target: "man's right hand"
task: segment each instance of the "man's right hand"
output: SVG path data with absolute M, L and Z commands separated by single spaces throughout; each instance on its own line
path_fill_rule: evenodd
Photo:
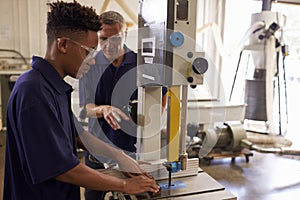
M 160 187 L 156 182 L 155 180 L 147 177 L 143 175 L 138 175 L 140 176 L 135 176 L 131 178 L 124 180 L 123 185 L 124 183 L 124 192 L 128 194 L 138 194 L 146 192 L 149 192 L 156 193 L 160 191 Z
M 101 118 L 103 117 L 111 127 L 115 130 L 119 129 L 121 128 L 119 123 L 123 120 L 129 121 L 130 119 L 123 111 L 115 107 L 108 105 L 102 105 L 98 106 L 94 104 L 88 104 L 86 105 L 87 111 L 87 115 L 88 117 Z
M 121 128 L 119 123 L 123 120 L 129 121 L 130 119 L 124 112 L 117 108 L 112 106 L 108 106 L 104 105 L 106 106 L 100 106 L 102 111 L 102 114 L 104 118 L 111 127 L 112 128 L 115 130 L 119 129 Z

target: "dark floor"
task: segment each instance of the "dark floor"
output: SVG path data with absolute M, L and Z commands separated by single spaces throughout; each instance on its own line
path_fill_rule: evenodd
M 277 200 L 281 199 L 295 200 L 300 199 L 299 194 L 300 196 L 300 160 L 298 157 L 286 156 L 281 156 L 273 154 L 264 154 L 256 152 L 253 152 L 253 157 L 251 157 L 249 163 L 246 163 L 245 158 L 241 157 L 236 159 L 234 163 L 232 163 L 230 158 L 216 159 L 212 161 L 209 165 L 199 163 L 202 169 L 235 195 L 238 199 L 245 200 Z
M 296 200 L 300 199 L 300 156 L 268 154 L 252 151 L 254 157 L 250 157 L 248 164 L 244 157 L 236 157 L 235 162 L 231 162 L 231 158 L 216 159 L 212 160 L 210 164 L 204 162 L 200 162 L 200 166 L 202 169 L 235 195 L 238 199 L 245 200 Z M 292 146 L 288 148 L 298 151 L 300 151 L 300 134 L 298 124 L 300 109 L 298 105 L 299 97 L 293 96 L 296 98 L 290 99 L 289 104 L 291 107 L 289 113 L 289 124 L 284 138 L 292 142 Z M 300 89 L 300 85 L 298 84 L 296 89 Z

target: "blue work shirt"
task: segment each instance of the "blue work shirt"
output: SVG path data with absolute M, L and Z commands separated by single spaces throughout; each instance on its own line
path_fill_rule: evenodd
M 96 64 L 90 68 L 90 69 L 79 81 L 79 89 L 80 105 L 82 106 L 90 103 L 98 105 L 111 105 L 120 109 L 129 116 L 128 103 L 138 99 L 137 94 L 137 54 L 129 49 L 125 46 L 125 51 L 124 58 L 119 67 L 114 67 L 109 60 L 106 59 L 102 51 L 99 52 L 96 57 Z M 124 120 L 120 123 L 121 129 L 113 130 L 104 118 L 89 118 L 89 132 L 90 132 L 100 139 L 124 151 L 129 154 L 132 154 L 136 152 L 136 137 L 137 125 L 133 120 L 127 121 Z M 103 162 L 109 162 L 109 160 L 107 159 L 96 157 Z M 167 93 L 167 88 L 163 86 L 163 95 Z
M 129 102 L 137 99 L 136 72 L 137 58 L 137 54 L 125 47 L 125 53 L 123 61 L 119 67 L 114 67 L 105 57 L 102 51 L 99 52 L 96 57 L 96 64 L 92 66 L 88 72 L 79 80 L 79 87 L 80 105 L 92 103 L 98 105 L 112 105 L 122 110 L 126 113 L 129 114 L 128 110 L 127 110 Z M 135 142 L 136 144 L 136 124 L 132 121 L 127 122 L 123 120 L 121 124 L 121 129 L 114 131 L 105 120 L 104 118 L 89 118 L 89 132 L 90 132 L 100 139 L 116 147 L 128 152 L 136 152 Z
M 73 119 L 73 114 L 71 110 L 71 98 L 72 87 L 63 80 L 53 66 L 44 59 L 34 56 L 31 69 L 21 75 L 17 80 L 8 102 L 7 117 L 6 151 L 5 162 L 4 195 L 4 200 L 19 200 L 23 199 L 38 200 L 80 200 L 80 188 L 74 185 L 55 180 L 57 176 L 64 173 L 78 165 L 80 161 L 77 156 L 76 134 L 77 134 Z

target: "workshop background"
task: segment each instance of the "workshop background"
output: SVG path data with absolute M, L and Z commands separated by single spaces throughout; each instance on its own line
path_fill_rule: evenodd
M 298 91 L 300 91 L 300 0 L 283 0 L 271 1 L 271 11 L 281 13 L 284 17 L 280 31 L 280 45 L 285 48 L 285 53 L 280 52 L 278 63 L 280 69 L 275 81 L 274 92 L 274 102 L 271 106 L 274 110 L 274 118 L 271 124 L 263 120 L 258 121 L 245 118 L 245 102 L 245 92 L 246 88 L 245 83 L 254 64 L 251 51 L 245 47 L 248 40 L 252 14 L 261 12 L 264 0 L 198 0 L 197 23 L 196 27 L 197 33 L 195 40 L 202 47 L 197 50 L 204 51 L 214 67 L 214 71 L 210 73 L 205 83 L 209 88 L 211 99 L 222 97 L 230 107 L 239 106 L 239 113 L 227 114 L 229 119 L 231 114 L 245 124 L 248 139 L 259 145 L 256 149 L 245 149 L 237 154 L 226 154 L 215 152 L 206 157 L 200 159 L 200 168 L 222 185 L 238 199 L 245 200 L 257 200 L 296 199 L 300 191 L 300 154 L 296 155 L 300 149 L 300 138 L 298 124 L 298 116 L 300 112 Z M 20 74 L 29 69 L 32 55 L 38 55 L 43 57 L 46 47 L 46 38 L 45 29 L 47 9 L 46 3 L 54 2 L 50 0 L 0 0 L 0 110 L 0 197 L 2 197 L 3 183 L 3 171 L 5 148 L 5 118 L 7 101 L 14 82 Z M 128 24 L 128 37 L 126 43 L 133 51 L 138 51 L 137 39 L 138 35 L 138 12 L 139 0 L 76 0 L 83 4 L 93 6 L 100 13 L 105 10 L 116 10 L 123 14 Z M 72 99 L 74 113 L 78 116 L 80 111 L 78 103 L 78 93 L 77 80 L 69 77 L 65 78 L 75 89 Z M 203 98 L 201 88 L 193 90 L 193 96 L 188 97 L 191 102 Z M 293 153 L 284 153 L 281 147 L 293 149 Z M 271 133 L 267 131 L 272 125 L 275 131 Z M 266 154 L 265 147 L 271 149 Z M 219 74 L 215 78 L 213 74 Z

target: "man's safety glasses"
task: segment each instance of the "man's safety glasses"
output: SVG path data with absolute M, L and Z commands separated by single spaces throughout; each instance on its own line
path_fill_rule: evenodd
M 107 44 L 107 42 L 113 43 L 114 44 L 118 44 L 122 42 L 124 37 L 123 34 L 119 34 L 109 37 L 101 37 L 99 38 L 100 44 L 101 45 Z
M 68 40 L 77 45 L 86 50 L 86 57 L 95 57 L 98 51 L 97 48 L 93 48 L 87 47 L 87 46 L 80 43 L 70 38 L 64 37 L 60 38 L 57 39 L 63 39 Z

